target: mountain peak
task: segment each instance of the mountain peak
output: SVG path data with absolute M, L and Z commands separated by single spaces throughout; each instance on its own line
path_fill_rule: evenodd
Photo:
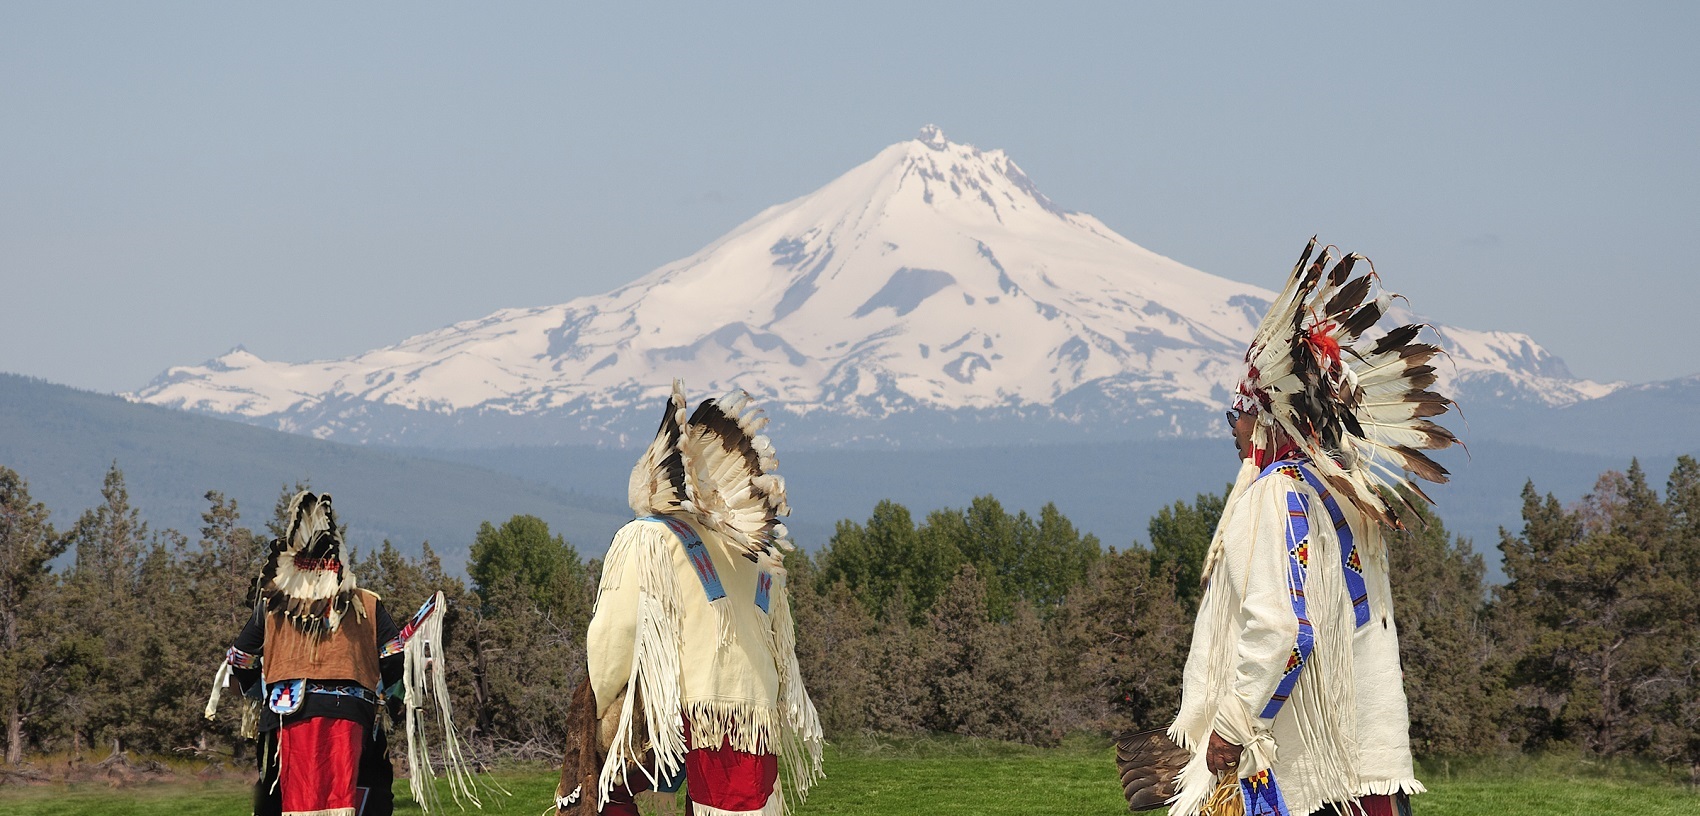
M 928 147 L 935 150 L 944 150 L 949 143 L 940 128 L 933 124 L 927 124 L 920 129 L 917 140 Z
M 1021 434 L 1028 423 L 1132 429 L 1142 436 L 1213 432 L 1243 350 L 1274 293 L 1198 271 L 1136 245 L 1089 215 L 1057 208 L 1004 152 L 949 141 L 934 124 L 814 191 L 763 211 L 706 247 L 611 292 L 554 306 L 497 312 L 347 359 L 297 364 L 273 363 L 236 351 L 198 367 L 173 368 L 137 395 L 145 401 L 227 414 L 316 435 L 369 440 L 419 439 L 425 427 L 444 434 L 474 433 L 473 426 L 513 429 L 519 419 L 549 428 L 546 441 L 605 441 L 644 431 L 673 378 L 683 376 L 695 394 L 742 388 L 764 400 L 777 421 L 815 422 L 818 443 L 915 436 L 895 429 L 907 422 L 962 429 L 966 418 L 1004 422 Z M 1556 404 L 1590 397 L 1586 389 L 1561 388 L 1563 369 L 1531 340 L 1460 335 L 1459 375 L 1494 374 L 1494 388 L 1531 391 Z

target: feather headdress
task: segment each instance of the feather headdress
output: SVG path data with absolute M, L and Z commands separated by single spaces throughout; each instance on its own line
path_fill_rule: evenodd
M 681 513 L 731 540 L 753 562 L 760 553 L 774 555 L 794 549 L 779 518 L 789 514 L 783 478 L 774 473 L 778 462 L 772 444 L 761 432 L 768 420 L 747 392 L 735 391 L 718 398 L 704 400 L 686 420 L 686 401 L 681 380 L 675 380 L 656 438 L 639 459 L 628 483 L 628 502 L 637 515 Z
M 1450 431 L 1430 420 L 1452 408 L 1454 401 L 1430 389 L 1437 379 L 1431 360 L 1442 351 L 1435 345 L 1416 341 L 1424 324 L 1398 326 L 1372 342 L 1363 337 L 1384 316 L 1394 295 L 1380 291 L 1373 265 L 1354 252 L 1336 260 L 1327 246 L 1317 255 L 1313 236 L 1258 329 L 1245 357 L 1248 372 L 1236 390 L 1233 408 L 1258 414 L 1253 446 L 1273 451 L 1282 435 L 1307 456 L 1334 493 L 1349 500 L 1368 516 L 1397 527 L 1398 512 L 1388 504 L 1387 493 L 1406 503 L 1410 494 L 1432 503 L 1412 477 L 1443 484 L 1449 472 L 1422 451 L 1445 448 L 1458 441 Z M 1371 268 L 1355 278 L 1351 275 L 1359 262 Z
M 293 497 L 287 509 L 285 534 L 272 542 L 261 576 L 260 593 L 268 611 L 282 613 L 299 630 L 308 634 L 319 635 L 336 630 L 351 604 L 359 615 L 364 608 L 353 602 L 357 587 L 356 579 L 343 563 L 343 541 L 332 508 L 330 495 L 304 491 Z

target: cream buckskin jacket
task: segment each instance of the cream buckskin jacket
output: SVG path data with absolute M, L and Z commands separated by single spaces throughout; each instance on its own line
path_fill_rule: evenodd
M 635 519 L 617 532 L 606 555 L 595 611 L 587 633 L 587 664 L 601 720 L 628 686 L 641 693 L 625 695 L 617 733 L 600 778 L 599 807 L 622 778 L 627 756 L 635 717 L 644 717 L 655 754 L 654 775 L 674 779 L 689 748 L 718 748 L 727 739 L 735 749 L 750 754 L 778 754 L 782 780 L 762 813 L 781 813 L 788 794 L 801 799 L 821 772 L 822 733 L 817 714 L 803 686 L 795 653 L 795 637 L 783 566 L 776 557 L 761 555 L 752 563 L 718 533 L 681 515 Z M 715 589 L 693 559 L 708 558 L 723 598 L 709 599 Z M 690 721 L 689 746 L 685 742 L 681 717 Z M 686 549 L 692 533 L 702 541 L 700 547 Z
M 1293 462 L 1277 463 L 1262 471 L 1245 462 L 1219 525 L 1206 566 L 1208 578 L 1183 677 L 1183 700 L 1169 736 L 1195 754 L 1178 779 L 1170 813 L 1194 814 L 1217 782 L 1205 766 L 1205 748 L 1212 730 L 1243 749 L 1237 772 L 1243 780 L 1269 769 L 1293 816 L 1364 795 L 1425 791 L 1414 774 L 1386 552 L 1379 525 L 1366 522 L 1349 502 L 1335 502 Z M 1293 566 L 1302 560 L 1300 588 L 1315 645 L 1299 661 L 1301 624 L 1295 606 Z M 1289 666 L 1299 663 L 1297 681 L 1282 689 Z M 1284 689 L 1291 695 L 1269 715 L 1272 700 Z M 1335 514 L 1342 516 L 1344 536 L 1336 533 Z

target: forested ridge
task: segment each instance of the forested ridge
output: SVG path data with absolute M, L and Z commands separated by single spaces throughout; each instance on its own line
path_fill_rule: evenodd
M 802 668 L 829 737 L 863 733 L 949 733 L 1046 745 L 1068 734 L 1166 725 L 1176 707 L 1202 557 L 1224 497 L 1208 493 L 1164 508 L 1146 524 L 1149 546 L 1107 550 L 1048 504 L 1036 516 L 1010 511 L 989 495 L 918 519 L 900 503 L 881 501 L 864 522 L 841 520 L 826 547 L 787 558 Z M 1523 490 L 1523 528 L 1500 533 L 1506 583 L 1486 587 L 1483 558 L 1430 514 L 1388 537 L 1414 748 L 1425 757 L 1573 748 L 1601 757 L 1639 757 L 1700 774 L 1700 463 L 1683 456 L 1659 493 L 1638 466 L 1601 475 L 1592 493 L 1568 507 L 1530 483 Z M 201 717 L 214 671 L 251 607 L 253 582 L 288 497 L 302 485 L 285 486 L 259 528 L 219 491 L 206 492 L 202 527 L 191 535 L 146 527 L 116 465 L 106 476 L 101 503 L 59 529 L 17 473 L 0 466 L 0 704 L 6 762 L 13 766 L 46 752 L 104 756 L 113 751 L 245 760 L 253 749 L 236 736 L 240 706 L 227 703 L 214 722 Z M 484 755 L 549 757 L 561 748 L 569 693 L 584 671 L 583 643 L 600 567 L 534 517 L 482 524 L 471 547 L 467 581 L 446 573 L 428 543 L 412 558 L 386 542 L 349 560 L 362 586 L 378 592 L 399 621 L 438 588 L 449 595 L 448 654 L 457 718 L 470 744 Z

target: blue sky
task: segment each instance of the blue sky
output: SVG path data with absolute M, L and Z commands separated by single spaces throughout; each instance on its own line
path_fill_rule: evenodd
M 762 209 L 808 192 L 932 121 L 954 140 L 1007 151 L 1060 206 L 1092 213 L 1135 242 L 1208 272 L 1274 287 L 1309 234 L 1371 256 L 1391 287 L 1442 323 L 1528 332 L 1590 379 L 1645 381 L 1700 373 L 1690 336 L 1700 297 L 1692 235 L 1700 215 L 1700 7 L 1692 4 L 1168 4 L 747 4 L 741 7 L 536 4 L 36 4 L 0 1 L 0 369 L 104 391 L 136 389 L 169 365 L 198 362 L 240 344 L 269 359 L 296 360 L 348 355 L 503 307 L 547 305 L 606 290 L 693 251 Z

